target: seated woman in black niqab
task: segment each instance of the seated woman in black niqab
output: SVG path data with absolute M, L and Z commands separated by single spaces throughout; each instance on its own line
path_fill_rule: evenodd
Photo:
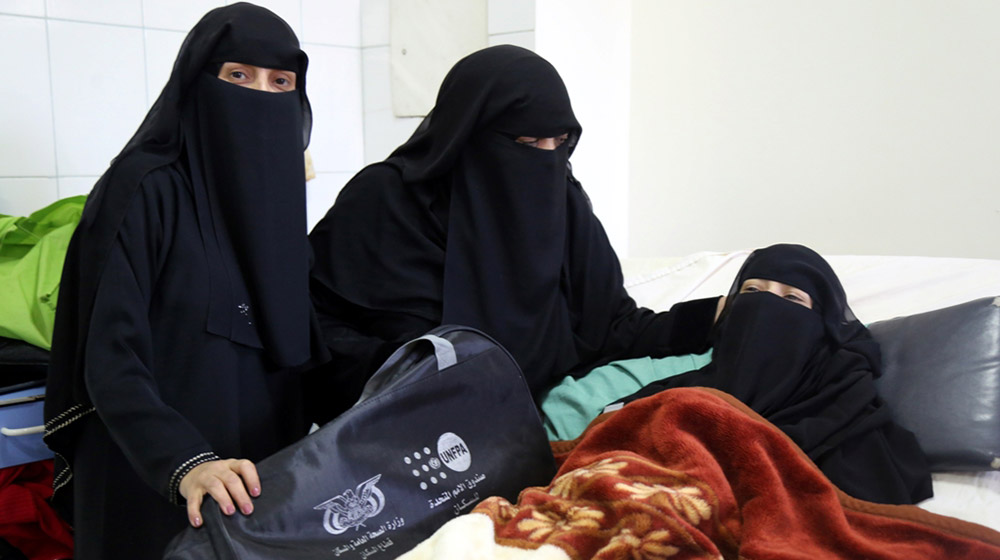
M 303 150 L 310 134 L 311 114 L 305 91 L 306 57 L 289 25 L 269 11 L 243 2 L 208 12 L 186 37 L 165 88 L 136 133 L 95 186 L 69 248 L 61 282 L 47 390 L 45 442 L 58 454 L 54 500 L 73 521 L 77 560 L 160 558 L 169 539 L 189 523 L 201 525 L 200 503 L 209 493 L 227 514 L 252 512 L 251 497 L 263 492 L 253 464 L 306 434 L 298 369 L 325 357 L 308 293 L 309 246 L 307 241 Z
M 843 287 L 829 264 L 811 249 L 799 245 L 779 244 L 752 252 L 739 272 L 714 330 L 712 362 L 700 369 L 656 382 L 619 401 L 625 403 L 675 387 L 705 386 L 722 390 L 738 398 L 791 437 L 839 489 L 857 498 L 880 503 L 909 504 L 931 497 L 932 491 L 927 461 L 913 434 L 893 422 L 891 412 L 876 392 L 875 379 L 881 374 L 881 356 L 878 344 L 849 308 Z
M 536 395 L 566 374 L 579 373 L 616 359 L 689 353 L 705 349 L 718 304 L 717 298 L 681 304 L 664 314 L 638 307 L 625 291 L 619 262 L 579 182 L 574 178 L 568 161 L 581 135 L 565 86 L 553 66 L 531 51 L 506 44 L 478 51 L 459 61 L 444 79 L 435 106 L 410 139 L 382 162 L 366 167 L 345 186 L 331 210 L 309 235 L 316 258 L 310 288 L 334 360 L 323 374 L 324 385 L 311 392 L 321 396 L 318 413 L 331 416 L 355 402 L 366 380 L 398 345 L 444 323 L 471 326 L 490 334 L 512 353 Z

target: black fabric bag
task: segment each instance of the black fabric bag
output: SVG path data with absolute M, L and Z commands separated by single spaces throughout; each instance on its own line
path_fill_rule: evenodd
M 549 484 L 556 468 L 538 413 L 521 372 L 511 355 L 490 337 L 472 328 L 444 325 L 400 347 L 372 377 L 357 405 L 310 435 L 257 464 L 262 491 L 252 515 L 224 517 L 210 497 L 203 505 L 204 527 L 186 529 L 171 541 L 165 559 L 296 559 L 343 558 L 388 559 L 403 554 L 451 518 L 466 512 L 485 497 L 498 495 L 514 501 L 523 487 Z

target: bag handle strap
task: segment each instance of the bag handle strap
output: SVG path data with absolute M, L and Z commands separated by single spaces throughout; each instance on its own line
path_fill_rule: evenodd
M 436 335 L 430 334 L 426 334 L 415 340 L 426 340 L 432 343 L 434 347 L 435 356 L 438 364 L 438 372 L 457 364 L 457 355 L 453 344 L 449 341 Z
M 432 334 L 426 334 L 417 338 L 412 339 L 401 346 L 395 351 L 366 383 L 358 403 L 361 403 L 377 393 L 404 382 L 408 379 L 412 369 L 407 367 L 394 368 L 392 366 L 402 361 L 417 345 L 429 342 L 433 347 L 438 371 L 441 371 L 458 363 L 457 355 L 454 345 L 445 338 Z

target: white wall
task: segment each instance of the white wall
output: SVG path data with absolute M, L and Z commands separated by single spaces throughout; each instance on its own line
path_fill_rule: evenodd
M 607 232 L 612 245 L 621 258 L 628 255 L 630 250 L 629 227 L 630 201 L 628 196 L 630 181 L 629 155 L 630 149 L 630 129 L 643 123 L 630 121 L 630 74 L 635 71 L 631 66 L 631 0 L 537 0 L 536 5 L 535 51 L 555 66 L 567 86 L 576 116 L 583 128 L 581 140 L 571 159 L 575 176 L 580 180 L 591 199 L 595 212 Z
M 761 246 L 780 241 L 799 241 L 827 253 L 1000 257 L 1000 2 L 989 0 L 843 0 L 805 3 L 798 0 L 683 2 L 633 0 L 632 59 L 630 246 L 632 256 L 666 255 Z
M 0 80 L 0 214 L 24 215 L 62 197 L 87 193 L 137 127 L 165 82 L 179 47 L 186 33 L 206 11 L 223 3 L 209 0 L 0 0 L 0 63 L 7 79 Z M 362 165 L 361 35 L 360 0 L 264 0 L 256 2 L 275 11 L 293 27 L 310 58 L 307 87 L 315 118 L 311 150 L 318 177 L 308 184 L 310 225 L 325 213 L 342 184 Z
M 364 163 L 378 162 L 386 158 L 393 149 L 405 142 L 423 118 L 400 118 L 393 115 L 390 69 L 390 0 L 361 0 L 361 10 L 364 107 Z M 535 0 L 487 0 L 488 45 L 511 44 L 534 49 Z

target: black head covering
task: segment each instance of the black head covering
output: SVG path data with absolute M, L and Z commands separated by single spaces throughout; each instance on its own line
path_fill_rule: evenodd
M 502 45 L 477 51 L 456 63 L 443 80 L 435 106 L 408 141 L 393 152 L 387 160 L 400 169 L 404 182 L 411 183 L 435 178 L 452 171 L 473 137 L 484 131 L 494 131 L 505 135 L 544 138 L 568 134 L 567 151 L 571 153 L 581 133 L 581 128 L 573 113 L 568 93 L 562 80 L 552 65 L 531 51 L 511 45 Z
M 812 300 L 813 309 L 822 316 L 826 335 L 832 340 L 840 344 L 857 337 L 864 327 L 856 318 L 848 305 L 845 292 L 833 269 L 822 257 L 807 247 L 791 244 L 780 244 L 755 251 L 746 260 L 729 292 L 730 300 L 739 292 L 744 281 L 754 278 L 776 281 L 795 287 L 808 293 Z M 878 368 L 878 354 L 874 354 L 873 366 Z
M 517 359 L 534 390 L 544 385 L 554 373 L 563 373 L 583 361 L 604 344 L 614 315 L 625 298 L 619 263 L 579 183 L 573 178 L 568 160 L 581 132 L 562 79 L 548 61 L 525 49 L 508 45 L 483 49 L 459 61 L 444 79 L 435 106 L 410 139 L 380 164 L 366 168 L 345 187 L 332 209 L 310 234 L 317 260 L 312 279 L 352 304 L 370 309 L 408 313 L 438 323 L 461 324 L 478 328 L 497 338 Z M 514 142 L 517 136 L 556 137 L 567 133 L 568 141 L 550 152 Z
M 67 253 L 60 289 L 46 397 L 46 442 L 61 455 L 71 452 L 75 420 L 93 410 L 83 379 L 86 344 L 93 302 L 107 257 L 128 208 L 144 176 L 156 168 L 177 163 L 187 169 L 210 268 L 211 303 L 206 312 L 207 330 L 244 344 L 263 348 L 274 366 L 291 366 L 306 363 L 317 353 L 312 342 L 319 341 L 308 296 L 309 247 L 306 240 L 304 150 L 311 130 L 311 111 L 305 91 L 307 59 L 290 27 L 272 12 L 245 2 L 211 10 L 196 24 L 183 43 L 166 86 L 137 131 L 93 189 Z M 215 78 L 220 63 L 230 61 L 296 72 L 296 91 L 270 94 L 245 88 Z
M 849 308 L 843 287 L 829 264 L 819 254 L 801 245 L 780 244 L 754 251 L 746 260 L 730 290 L 714 335 L 712 362 L 701 369 L 654 383 L 622 401 L 626 402 L 670 388 L 692 386 L 712 386 L 735 396 L 787 433 L 825 472 L 832 481 L 850 494 L 863 499 L 889 503 L 911 503 L 930 496 L 930 480 L 925 459 L 913 435 L 893 423 L 888 409 L 876 393 L 874 379 L 881 373 L 881 356 L 878 344 Z M 739 293 L 744 281 L 755 278 L 776 281 L 804 290 L 812 299 L 812 309 L 767 293 Z

